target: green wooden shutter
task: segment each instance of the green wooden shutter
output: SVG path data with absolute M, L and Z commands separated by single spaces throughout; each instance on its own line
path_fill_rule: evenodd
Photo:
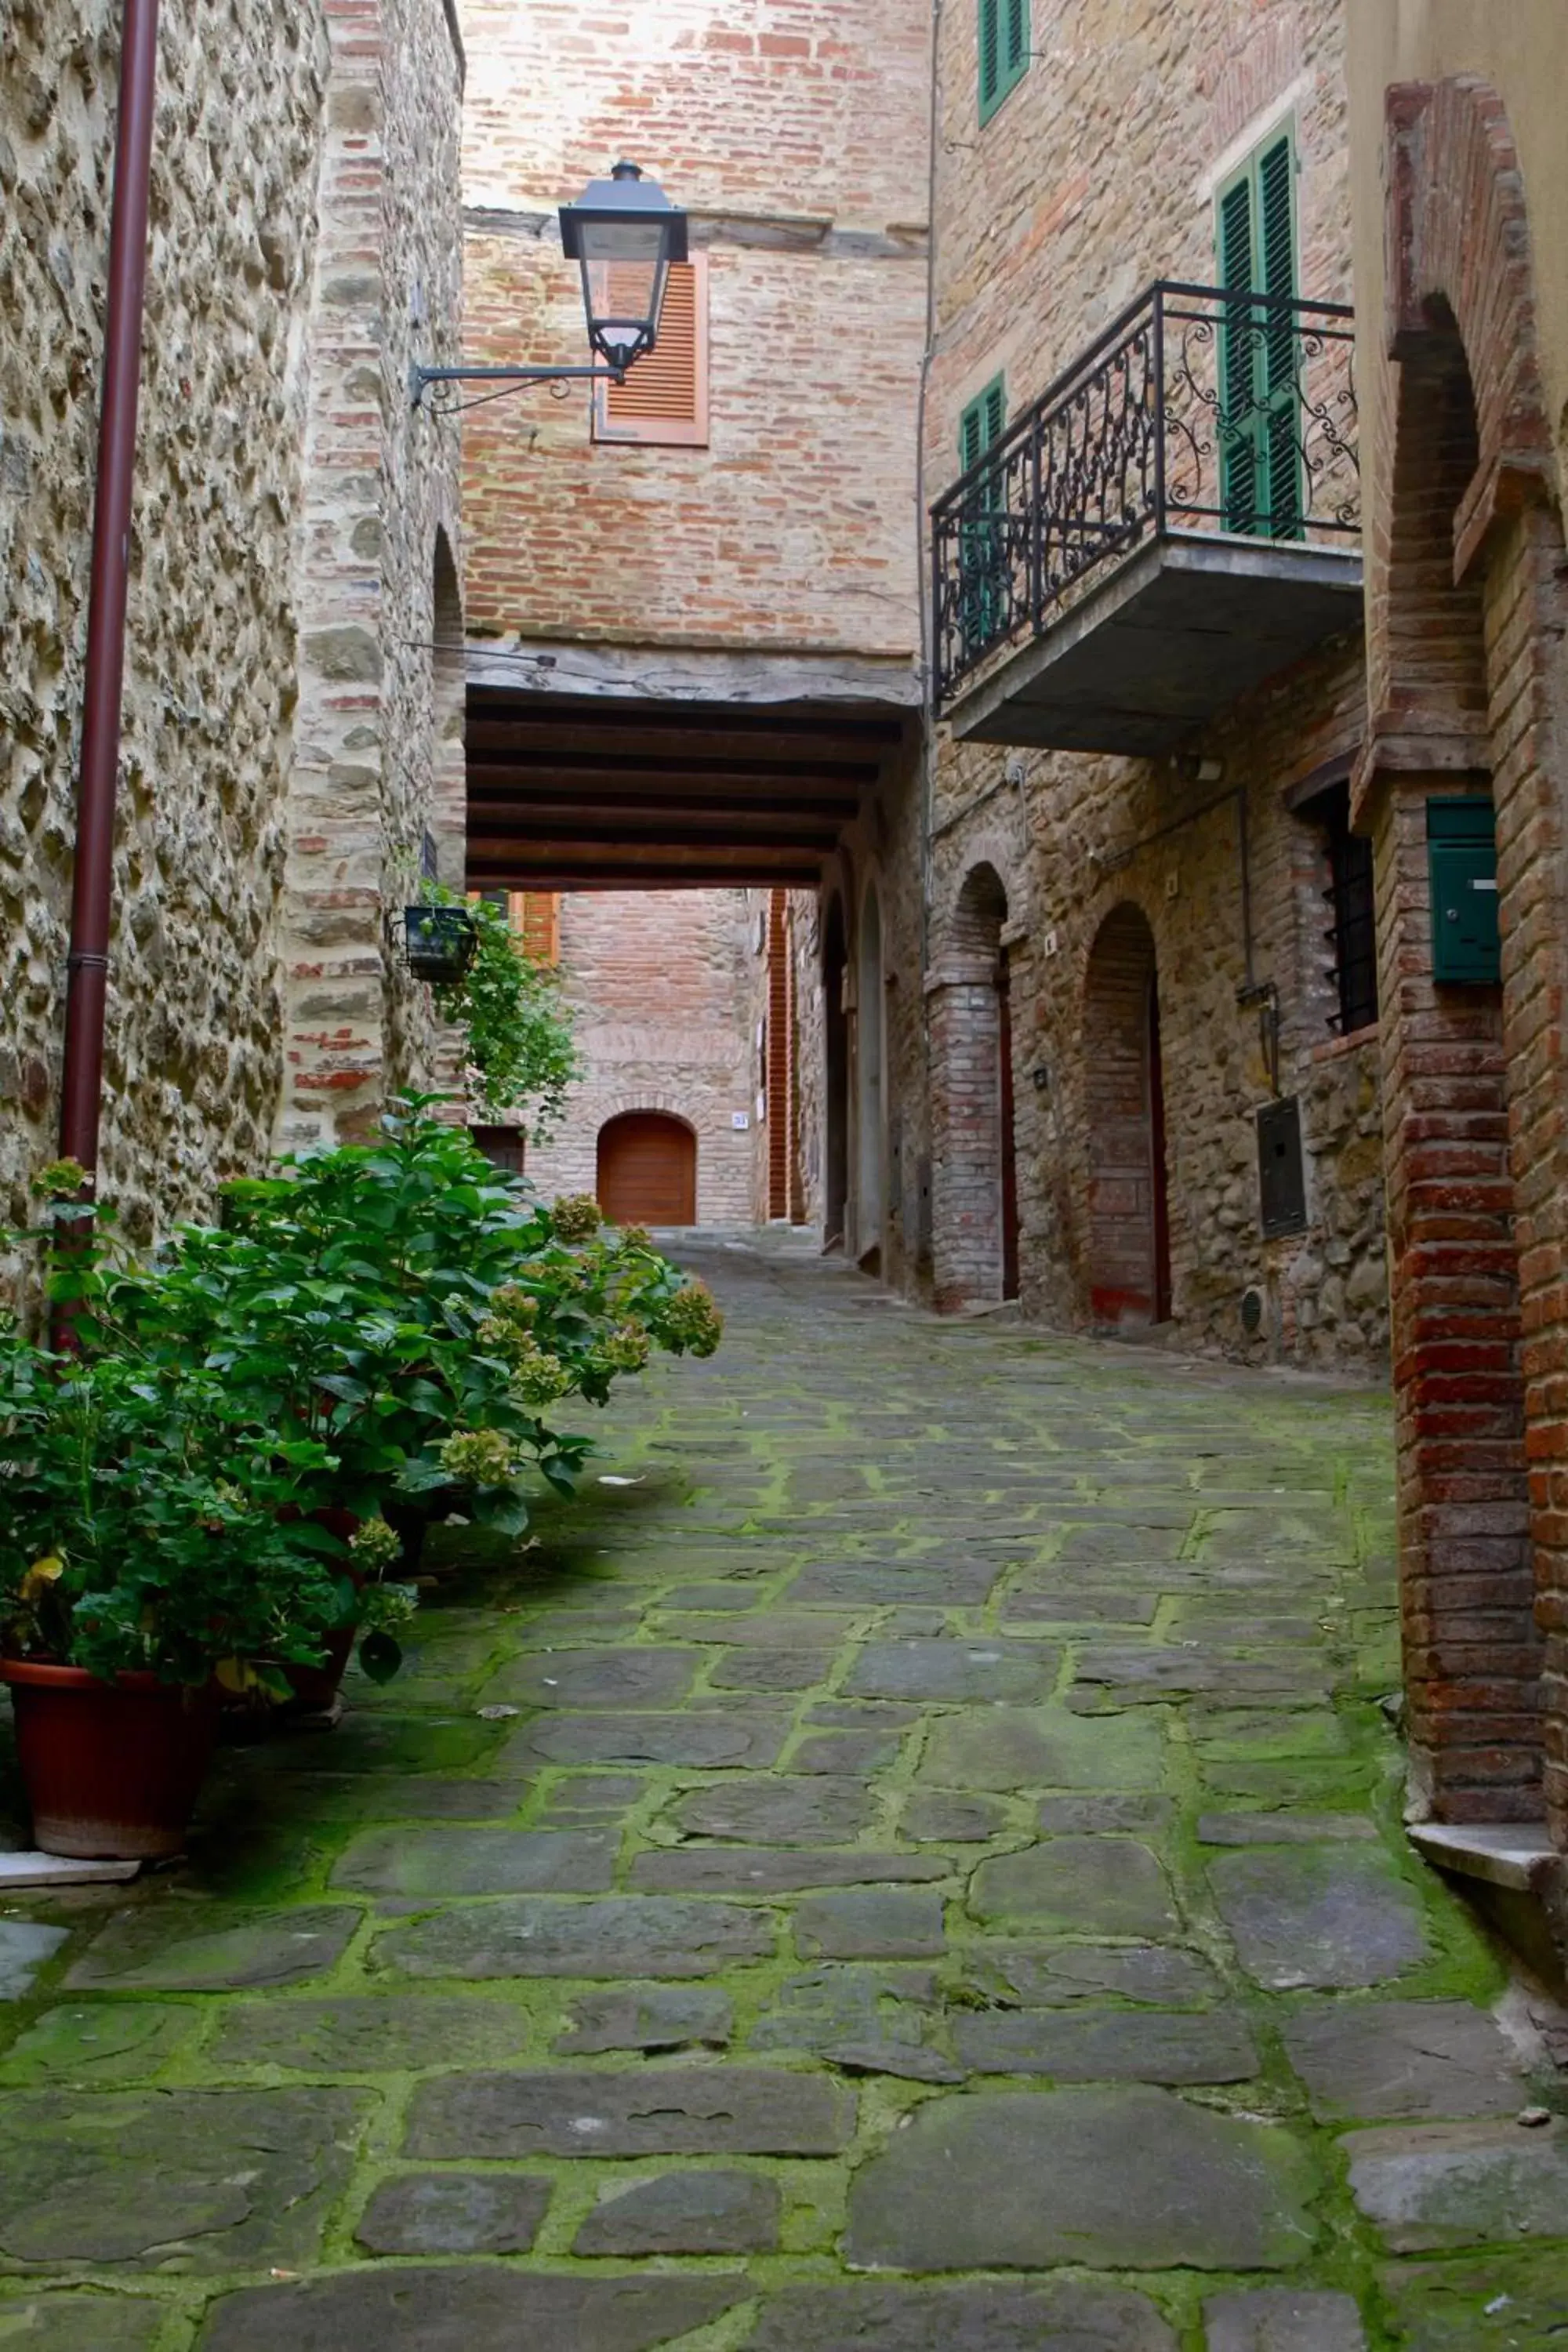
M 983 123 L 998 104 L 1002 91 L 1001 29 L 1000 17 L 1003 0 L 978 0 L 979 95 L 980 116 Z
M 1027 68 L 1031 47 L 1030 0 L 976 0 L 977 16 L 979 116 L 982 124 L 988 121 Z
M 1299 333 L 1292 315 L 1258 310 L 1230 309 L 1220 336 L 1221 507 L 1226 529 L 1255 535 L 1291 537 L 1300 533 L 1299 431 Z M 1287 299 L 1296 296 L 1293 142 L 1288 131 L 1260 149 L 1220 192 L 1217 209 L 1218 269 L 1226 291 L 1255 291 Z
M 986 469 L 964 498 L 960 536 L 960 625 L 967 659 L 976 658 L 1002 634 L 1008 607 L 1007 542 L 1004 487 L 999 470 Z M 959 423 L 959 455 L 964 471 L 973 467 L 1002 437 L 1006 421 L 1005 379 L 1000 373 L 963 407 Z
M 1270 536 L 1278 538 L 1300 536 L 1301 496 L 1299 437 L 1300 420 L 1298 385 L 1300 346 L 1294 313 L 1276 313 L 1269 318 L 1264 369 L 1268 417 L 1265 438 L 1268 479 L 1265 507 Z M 1293 300 L 1298 294 L 1294 210 L 1294 157 L 1288 134 L 1265 150 L 1258 166 L 1258 210 L 1264 291 L 1271 296 Z
M 962 410 L 959 425 L 959 452 L 962 468 L 967 472 L 1001 437 L 1006 422 L 1005 374 L 999 374 Z

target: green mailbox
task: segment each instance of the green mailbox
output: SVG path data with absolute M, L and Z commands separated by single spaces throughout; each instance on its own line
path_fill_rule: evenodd
M 1496 984 L 1501 977 L 1494 806 L 1489 797 L 1434 797 L 1426 803 L 1435 981 L 1446 984 Z

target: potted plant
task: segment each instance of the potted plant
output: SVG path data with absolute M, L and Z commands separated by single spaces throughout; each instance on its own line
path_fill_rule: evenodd
M 286 1669 L 321 1662 L 323 1628 L 341 1609 L 340 1538 L 300 1513 L 302 1481 L 322 1467 L 316 1444 L 263 1440 L 233 1420 L 220 1381 L 188 1367 L 157 1369 L 121 1353 L 48 1353 L 13 1329 L 0 1335 L 0 1679 L 10 1685 L 36 1842 L 44 1851 L 76 1856 L 152 1859 L 179 1852 L 215 1735 L 221 1690 L 287 1692 Z

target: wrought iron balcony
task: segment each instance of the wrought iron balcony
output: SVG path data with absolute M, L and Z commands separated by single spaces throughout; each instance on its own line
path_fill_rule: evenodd
M 935 698 L 959 735 L 976 740 L 1148 754 L 1168 750 L 1262 680 L 1361 619 L 1360 511 L 1352 312 L 1343 307 L 1161 281 L 1121 314 L 932 508 Z

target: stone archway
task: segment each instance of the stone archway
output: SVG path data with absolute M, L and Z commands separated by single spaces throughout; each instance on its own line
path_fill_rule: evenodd
M 1529 1819 L 1546 1800 L 1559 1844 L 1568 1843 L 1568 1535 L 1552 1475 L 1527 1470 L 1568 1453 L 1568 1406 L 1557 1368 L 1568 1356 L 1568 1319 L 1560 1269 L 1568 1239 L 1568 1088 L 1559 1005 L 1567 991 L 1559 779 L 1552 773 L 1565 719 L 1556 654 L 1564 623 L 1563 544 L 1535 341 L 1533 277 L 1524 191 L 1504 107 L 1490 86 L 1468 76 L 1387 93 L 1387 345 L 1399 365 L 1389 396 L 1394 440 L 1368 535 L 1372 728 L 1357 785 L 1355 821 L 1373 836 L 1376 857 L 1402 1580 L 1413 1777 L 1420 1802 L 1445 1821 Z M 1501 982 L 1447 985 L 1436 976 L 1428 848 L 1434 812 L 1459 795 L 1494 813 Z
M 1020 1277 L 1010 993 L 1003 937 L 1009 911 L 1005 887 L 994 866 L 984 861 L 968 870 L 954 903 L 931 975 L 931 1029 L 933 1077 L 933 1250 L 937 1306 L 945 1310 L 1016 1297 Z
M 1172 1312 L 1163 1074 L 1155 941 L 1142 909 L 1126 901 L 1105 918 L 1090 951 L 1086 977 L 1082 1036 L 1089 1166 L 1087 1279 L 1092 1319 L 1120 1328 L 1163 1323 Z

